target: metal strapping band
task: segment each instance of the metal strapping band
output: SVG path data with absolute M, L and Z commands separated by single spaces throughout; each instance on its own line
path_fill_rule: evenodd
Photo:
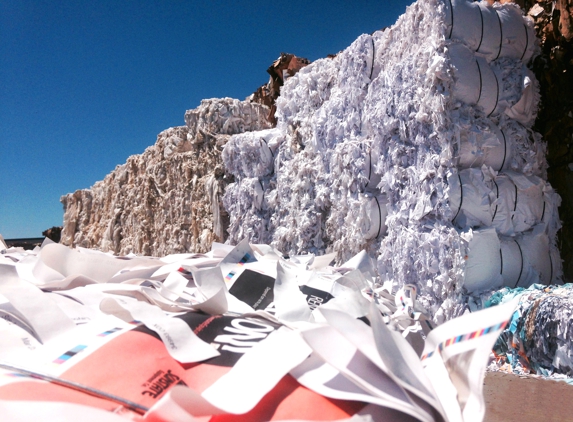
M 528 36 L 528 32 L 527 27 L 524 23 L 523 25 L 525 30 L 526 40 L 526 45 L 522 55 L 520 59 L 520 61 L 524 59 L 522 58 L 526 55 L 525 54 L 527 51 L 529 41 Z
M 521 267 L 519 275 L 516 283 L 514 287 L 515 289 L 518 285 L 522 274 L 523 268 L 523 255 L 522 250 L 518 242 L 514 239 L 514 241 L 517 245 L 519 249 L 521 258 Z
M 499 199 L 499 189 L 497 184 L 495 180 L 492 179 L 492 180 L 496 187 L 496 194 L 497 198 L 495 199 Z M 492 225 L 495 218 L 496 214 L 498 210 L 498 205 L 496 205 L 495 211 L 494 211 L 492 219 Z
M 504 155 L 502 163 L 500 169 L 497 171 L 501 171 L 502 170 L 506 160 L 507 150 L 507 144 L 506 137 L 502 129 L 500 131 L 502 134 L 504 142 Z
M 372 172 L 372 164 L 371 151 L 371 147 L 368 152 L 370 160 L 369 158 L 370 163 L 369 166 L 368 180 L 365 186 L 365 189 L 369 185 Z
M 517 207 L 517 203 L 518 191 L 517 187 L 513 181 L 511 182 L 514 184 L 515 192 L 515 196 L 514 208 L 513 210 L 515 214 L 515 212 Z M 512 215 L 512 221 L 514 216 L 515 215 Z
M 500 30 L 500 41 L 498 53 L 495 59 L 493 60 L 497 60 L 499 58 L 502 48 L 503 36 L 502 23 L 498 13 L 496 9 L 494 9 L 495 12 L 498 19 Z
M 461 178 L 459 172 L 458 173 L 458 177 L 460 185 L 460 190 L 461 194 L 460 203 L 456 214 L 452 220 L 452 222 L 456 219 L 462 207 L 463 201 L 463 188 Z
M 476 50 L 478 53 L 481 46 L 483 40 L 484 28 L 483 16 L 481 7 L 480 7 L 478 3 L 477 5 L 480 12 L 481 24 L 481 36 L 479 44 Z
M 379 226 L 378 231 L 376 236 L 376 240 L 379 237 L 381 229 L 382 221 L 381 210 L 379 202 L 376 196 L 373 196 L 375 200 L 378 207 L 379 215 Z
M 149 410 L 148 408 L 132 401 L 123 398 L 94 388 L 47 374 L 31 370 L 21 367 L 1 362 L 0 367 L 7 370 L 17 372 L 37 379 L 41 379 L 58 385 L 76 390 L 93 396 L 112 401 L 123 405 L 139 414 L 143 414 Z
M 453 30 L 454 22 L 454 12 L 452 2 L 453 1 L 449 0 L 450 9 L 451 15 L 451 27 L 450 32 L 448 38 L 451 38 Z
M 549 254 L 550 265 L 551 269 L 550 276 L 549 284 L 551 284 L 553 275 L 553 266 L 551 254 L 551 249 L 549 249 L 548 256 Z
M 492 110 L 488 115 L 487 117 L 491 116 L 491 115 L 496 109 L 498 104 L 499 98 L 499 82 L 497 78 L 497 76 L 494 72 L 494 76 L 496 81 L 496 102 L 493 109 Z
M 374 40 L 371 36 L 372 46 L 372 62 L 370 75 L 369 77 L 370 81 L 371 81 L 373 73 L 374 64 L 375 58 L 375 45 Z
M 479 100 L 480 102 L 483 87 L 482 82 L 482 77 L 481 68 L 479 64 L 479 62 L 477 59 L 475 60 L 477 65 L 479 76 L 479 91 L 478 98 L 476 102 L 476 104 L 479 104 Z
M 272 157 L 274 158 L 274 154 L 270 147 L 269 148 L 268 144 L 264 138 L 260 138 L 261 144 L 261 146 L 263 141 L 267 147 L 268 148 L 270 152 Z

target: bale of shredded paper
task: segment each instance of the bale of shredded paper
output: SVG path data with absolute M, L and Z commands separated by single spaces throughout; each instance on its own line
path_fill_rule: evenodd
M 207 251 L 213 241 L 225 241 L 228 216 L 221 202 L 225 186 L 233 180 L 226 175 L 221 158 L 221 149 L 231 134 L 247 130 L 265 129 L 270 126 L 266 119 L 268 108 L 262 105 L 227 99 L 204 100 L 198 108 L 187 112 L 185 118 L 188 125 L 165 130 L 159 134 L 156 144 L 150 147 L 142 154 L 129 157 L 127 161 L 89 189 L 80 190 L 60 198 L 64 205 L 63 244 L 99 249 L 120 254 L 134 253 L 148 255 L 159 255 L 192 250 Z
M 393 27 L 361 37 L 334 58 L 316 61 L 285 82 L 277 106 L 277 127 L 284 139 L 276 152 L 269 190 L 269 234 L 273 246 L 290 254 L 335 252 L 339 262 L 363 249 L 378 259 L 378 269 L 383 283 L 390 283 L 396 289 L 408 283 L 418 287 L 420 303 L 437 319 L 451 318 L 464 310 L 462 297 L 468 253 L 467 231 L 472 227 L 494 224 L 504 235 L 525 232 L 543 221 L 548 247 L 555 251 L 559 198 L 542 178 L 546 177 L 545 147 L 539 136 L 531 130 L 539 99 L 535 78 L 524 65 L 539 51 L 529 22 L 514 5 L 478 6 L 468 2 L 435 0 L 413 3 Z M 460 186 L 448 178 L 457 168 L 479 168 L 486 164 L 494 172 L 474 202 L 467 203 L 461 216 L 455 216 L 460 204 Z M 509 180 L 506 171 L 519 172 L 510 180 L 529 181 L 530 189 L 522 184 L 518 207 L 509 209 L 510 193 L 502 190 L 503 199 L 492 193 L 493 179 Z M 247 156 L 246 165 L 231 163 L 232 172 L 237 178 L 250 176 L 242 169 L 260 166 Z M 496 285 L 485 271 L 478 275 L 480 288 L 487 289 Z M 249 230 L 246 221 L 240 230 L 236 225 L 228 241 L 235 242 Z M 465 15 L 467 37 L 462 36 L 452 17 Z M 550 280 L 559 280 L 561 265 L 557 257 Z M 378 213 L 371 198 L 383 198 L 384 205 Z M 485 33 L 482 46 L 475 43 L 473 33 Z M 483 207 L 483 219 L 467 219 Z M 373 221 L 387 213 L 384 225 Z M 239 145 L 239 136 L 227 145 Z M 478 14 L 487 15 L 483 26 Z M 548 281 L 533 277 L 528 282 Z M 477 21 L 466 17 L 476 13 Z M 498 28 L 490 28 L 494 18 Z M 229 156 L 240 157 L 229 149 Z M 256 133 L 249 136 L 255 143 Z M 493 214 L 497 205 L 499 216 Z M 507 41 L 510 34 L 515 42 Z

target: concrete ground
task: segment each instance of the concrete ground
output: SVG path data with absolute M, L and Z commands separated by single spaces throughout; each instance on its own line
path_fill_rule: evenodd
M 546 380 L 498 372 L 488 372 L 485 377 L 484 388 L 484 396 L 487 408 L 484 422 L 528 422 L 573 421 L 573 386 L 561 381 Z

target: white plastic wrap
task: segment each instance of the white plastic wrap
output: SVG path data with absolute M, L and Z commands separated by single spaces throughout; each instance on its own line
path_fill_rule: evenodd
M 490 197 L 492 191 L 489 185 L 491 180 L 485 179 L 484 174 L 481 169 L 469 169 L 456 172 L 454 170 L 448 178 L 448 182 L 450 186 L 449 198 L 452 209 L 456 211 L 452 220 L 460 227 L 466 227 L 487 226 L 491 225 L 492 219 L 492 203 L 494 199 Z
M 498 5 L 494 8 L 498 15 L 501 23 L 501 32 L 500 37 L 501 41 L 500 50 L 496 57 L 505 57 L 522 60 L 525 64 L 529 62 L 531 58 L 539 52 L 539 48 L 536 43 L 536 37 L 533 22 L 529 17 L 525 17 L 520 7 L 514 3 L 509 2 L 502 5 Z
M 473 292 L 483 291 L 503 286 L 502 268 L 500 250 L 500 241 L 495 229 L 484 229 L 477 231 L 471 231 L 464 236 L 468 242 L 464 280 L 463 284 L 466 291 Z
M 346 192 L 344 196 L 339 197 L 333 204 L 325 226 L 325 235 L 331 240 L 332 244 L 328 250 L 335 250 L 337 261 L 342 262 L 352 256 L 354 250 L 366 250 L 369 254 L 374 254 L 387 230 L 386 222 L 387 212 L 387 202 L 386 195 L 374 192 L 358 193 Z
M 385 195 L 380 195 L 364 194 L 363 199 L 364 205 L 364 209 L 366 216 L 367 229 L 363 231 L 363 235 L 366 240 L 378 239 L 382 235 L 386 234 L 387 230 L 386 222 L 387 212 L 387 200 Z
M 522 78 L 522 98 L 514 105 L 506 109 L 504 114 L 526 126 L 532 126 L 537 116 L 539 100 L 540 99 L 539 84 L 534 74 L 531 70 L 527 69 Z

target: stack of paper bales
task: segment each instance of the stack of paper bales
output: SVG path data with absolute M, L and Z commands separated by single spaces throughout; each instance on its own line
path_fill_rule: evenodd
M 122 254 L 132 253 L 150 255 L 160 255 L 191 250 L 208 251 L 213 241 L 225 240 L 226 214 L 221 203 L 221 196 L 230 179 L 226 178 L 221 159 L 221 147 L 232 134 L 262 129 L 269 127 L 267 120 L 268 106 L 225 98 L 219 99 L 203 100 L 199 107 L 185 113 L 186 126 L 171 128 L 159 134 L 156 144 L 150 147 L 142 154 L 129 157 L 127 161 L 89 189 L 79 190 L 61 198 L 65 212 L 61 243 L 70 246 L 74 245 Z
M 533 283 L 554 283 L 560 281 L 561 263 L 555 244 L 560 225 L 556 211 L 561 199 L 546 181 L 545 147 L 539 135 L 531 130 L 539 100 L 536 78 L 526 66 L 538 49 L 532 23 L 515 4 L 489 4 L 455 0 L 434 0 L 414 2 L 392 28 L 362 36 L 335 57 L 316 61 L 285 82 L 277 103 L 277 126 L 272 135 L 277 147 L 272 152 L 273 165 L 268 164 L 270 146 L 263 145 L 246 166 L 253 169 L 265 168 L 265 175 L 244 172 L 240 154 L 226 150 L 256 145 L 256 137 L 267 139 L 267 133 L 233 136 L 225 149 L 225 164 L 237 179 L 236 185 L 229 185 L 226 196 L 241 204 L 241 215 L 227 207 L 231 220 L 230 242 L 238 242 L 243 235 L 253 240 L 264 239 L 288 254 L 335 252 L 339 263 L 363 249 L 377 259 L 381 282 L 398 288 L 407 284 L 417 286 L 420 306 L 438 321 L 463 313 L 466 307 L 462 294 L 506 286 L 527 286 Z M 250 177 L 260 177 L 257 195 L 240 187 Z M 260 229 L 250 229 L 251 219 L 242 217 L 256 214 Z
M 388 235 L 380 248 L 379 267 L 382 276 L 394 282 L 416 284 L 425 298 L 427 309 L 439 319 L 461 312 L 460 300 L 449 302 L 458 292 L 490 289 L 504 285 L 529 285 L 534 282 L 552 283 L 559 279 L 561 265 L 555 243 L 555 234 L 559 226 L 556 210 L 560 199 L 544 180 L 546 166 L 540 139 L 527 128 L 534 121 L 538 98 L 534 77 L 524 64 L 536 53 L 532 25 L 513 4 L 489 6 L 484 3 L 446 1 L 430 16 L 427 4 L 415 4 L 389 32 L 387 47 L 380 50 L 381 73 L 372 85 L 366 106 L 369 126 L 375 131 L 374 152 L 378 157 L 376 170 L 383 175 L 380 187 L 389 197 Z M 488 26 L 492 16 L 497 21 L 494 29 Z M 479 36 L 477 40 L 472 35 L 473 27 Z M 390 48 L 390 43 L 397 43 L 396 48 Z

